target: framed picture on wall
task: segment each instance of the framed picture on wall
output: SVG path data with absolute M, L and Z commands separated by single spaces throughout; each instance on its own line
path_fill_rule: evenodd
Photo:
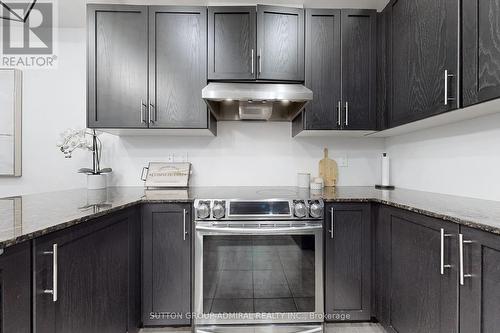
M 22 162 L 21 149 L 21 143 L 22 137 L 21 133 L 22 127 L 22 71 L 15 69 L 4 69 L 0 68 L 0 177 L 20 177 L 22 173 L 21 160 Z

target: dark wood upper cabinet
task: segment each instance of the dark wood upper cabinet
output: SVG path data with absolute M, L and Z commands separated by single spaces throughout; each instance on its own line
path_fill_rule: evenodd
M 186 315 L 190 313 L 191 307 L 191 206 L 187 204 L 151 204 L 143 206 L 143 279 L 142 312 L 144 326 L 191 325 L 191 321 Z M 169 313 L 179 316 L 164 316 Z
M 391 42 L 390 30 L 391 24 L 390 6 L 389 5 L 384 8 L 384 10 L 377 14 L 377 89 L 376 93 L 377 97 L 377 129 L 384 130 L 388 128 L 388 104 L 391 97 L 390 92 L 391 83 L 390 79 L 389 53 Z
M 459 0 L 394 0 L 390 3 L 391 17 L 391 48 L 389 58 L 389 64 L 392 68 L 390 78 L 392 84 L 391 101 L 388 120 L 390 127 L 401 125 L 458 108 L 457 98 L 458 40 L 458 12 Z
M 0 332 L 31 333 L 31 320 L 32 316 L 31 305 L 32 294 L 31 277 L 31 242 L 25 242 L 5 249 L 3 254 L 0 255 Z
M 89 128 L 107 129 L 112 133 L 125 129 L 139 129 L 144 128 L 167 129 L 208 130 L 216 134 L 216 121 L 209 112 L 201 96 L 201 92 L 207 81 L 207 7 L 147 6 L 107 5 L 88 5 L 88 95 L 87 124 Z
M 36 289 L 34 295 L 35 331 L 41 333 L 68 333 L 107 332 L 111 333 L 138 332 L 139 316 L 139 300 L 137 296 L 140 267 L 137 255 L 140 249 L 138 234 L 138 212 L 134 209 L 98 219 L 91 223 L 73 227 L 34 240 L 34 285 Z M 53 298 L 56 291 L 57 299 Z
M 305 55 L 306 59 L 305 85 L 314 92 L 314 99 L 308 104 L 304 113 L 304 127 L 309 130 L 320 129 L 326 130 L 339 129 L 341 124 L 341 114 L 339 111 L 341 104 L 341 23 L 340 10 L 330 9 L 307 9 L 305 18 L 306 26 L 306 51 Z
M 88 56 L 87 121 L 88 127 L 109 128 L 147 128 L 146 113 L 148 94 L 148 55 L 147 6 L 109 5 L 89 5 L 87 9 L 88 27 Z
M 258 79 L 265 80 L 292 81 L 304 81 L 304 10 L 300 8 L 267 6 L 268 5 L 257 5 L 257 52 L 258 60 L 257 67 Z
M 375 10 L 357 10 L 307 9 L 306 14 L 306 51 L 305 84 L 314 92 L 314 98 L 306 107 L 304 112 L 293 120 L 292 129 L 292 134 L 296 135 L 304 130 L 362 130 L 369 131 L 377 129 L 377 92 L 376 88 L 377 72 L 376 60 L 377 44 L 377 19 Z
M 376 33 L 377 29 L 376 14 L 375 10 L 354 10 L 342 10 L 342 100 L 343 104 L 342 121 L 342 125 L 344 129 L 355 130 L 376 130 L 376 98 Z
M 463 272 L 464 276 L 463 285 L 460 285 L 460 332 L 467 333 L 479 332 L 483 333 L 498 332 L 500 324 L 500 236 L 475 229 L 465 227 L 461 227 L 461 234 L 463 234 L 464 267 Z
M 468 106 L 500 97 L 500 34 L 498 28 L 500 24 L 500 9 L 498 0 L 487 0 L 475 1 L 469 0 L 467 1 L 462 1 L 462 72 L 463 95 L 462 96 L 463 106 Z
M 208 117 L 206 105 L 201 96 L 201 92 L 207 81 L 206 72 L 207 42 L 207 12 L 206 7 L 191 7 L 149 6 L 149 13 L 149 104 L 149 128 L 207 128 Z
M 252 6 L 246 7 L 242 6 L 236 7 L 208 7 L 208 80 L 254 80 L 256 77 L 257 54 L 256 45 L 256 7 Z
M 325 223 L 325 310 L 329 321 L 355 321 L 370 320 L 371 315 L 371 204 L 332 204 L 326 206 Z
M 375 272 L 375 287 L 377 310 L 376 316 L 381 323 L 392 332 L 404 333 L 409 332 L 417 332 L 454 333 L 458 332 L 458 244 L 457 240 L 459 228 L 457 224 L 435 219 L 407 211 L 389 207 L 381 206 L 375 234 L 377 238 L 375 249 L 376 253 Z

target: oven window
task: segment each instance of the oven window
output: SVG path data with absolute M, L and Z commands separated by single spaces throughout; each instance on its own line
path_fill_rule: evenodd
M 289 312 L 315 312 L 315 240 L 314 235 L 291 235 L 289 236 L 205 236 L 203 248 L 203 287 L 204 299 L 203 309 L 204 313 L 264 313 Z

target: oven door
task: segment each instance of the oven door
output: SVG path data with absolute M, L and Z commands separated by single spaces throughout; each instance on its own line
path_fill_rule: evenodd
M 287 221 L 273 222 L 245 222 L 223 222 L 225 223 L 197 222 L 196 227 L 195 256 L 195 325 L 214 324 L 298 323 L 323 322 L 323 239 L 322 224 L 318 222 L 308 222 L 300 223 Z

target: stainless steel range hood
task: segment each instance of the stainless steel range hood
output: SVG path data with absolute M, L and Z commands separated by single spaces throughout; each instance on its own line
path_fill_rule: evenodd
M 300 112 L 313 97 L 313 92 L 304 86 L 299 84 L 246 83 L 211 83 L 202 89 L 202 97 L 205 101 L 217 119 L 225 121 L 244 120 L 290 121 Z

